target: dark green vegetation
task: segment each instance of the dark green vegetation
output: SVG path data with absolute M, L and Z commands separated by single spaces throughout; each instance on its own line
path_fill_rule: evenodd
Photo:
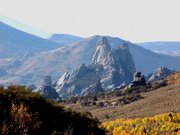
M 100 124 L 98 120 L 93 118 L 89 113 L 78 113 L 69 109 L 64 108 L 57 103 L 53 101 L 49 101 L 44 98 L 38 94 L 34 93 L 22 86 L 14 86 L 14 85 L 7 88 L 0 87 L 0 129 L 1 134 L 6 135 L 6 134 L 11 135 L 34 135 L 38 134 L 47 135 L 65 135 L 63 134 L 70 135 L 90 135 L 88 134 L 96 135 L 100 135 L 105 134 L 105 130 L 98 128 L 99 124 Z

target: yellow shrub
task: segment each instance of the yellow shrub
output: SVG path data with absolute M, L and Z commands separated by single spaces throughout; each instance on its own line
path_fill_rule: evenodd
M 180 72 L 175 72 L 177 73 L 174 73 L 166 78 L 166 81 L 168 85 L 179 84 L 180 84 Z
M 105 128 L 110 134 L 117 135 L 122 135 L 120 134 L 126 135 L 124 134 L 131 135 L 138 135 L 151 134 L 155 135 L 160 134 L 165 134 L 169 135 L 173 134 L 175 135 L 179 135 L 180 131 L 180 113 L 165 113 L 167 114 L 163 114 L 157 115 L 153 117 L 144 118 L 130 119 L 122 119 L 124 118 L 116 119 L 117 120 L 102 123 L 102 125 L 101 126 Z

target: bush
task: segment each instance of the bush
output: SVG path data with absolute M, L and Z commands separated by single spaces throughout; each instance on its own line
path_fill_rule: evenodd
M 107 132 L 108 130 L 110 134 L 117 135 L 126 135 L 124 134 L 131 135 L 144 135 L 142 134 L 153 135 L 151 134 L 159 135 L 163 134 L 170 135 L 179 135 L 180 131 L 180 113 L 165 113 L 167 114 L 163 114 L 157 115 L 153 117 L 142 118 L 130 119 L 126 119 L 120 118 L 113 121 L 104 122 L 101 126 L 106 128 Z
M 40 95 L 36 93 L 34 93 L 22 86 L 17 86 L 13 85 L 6 88 L 0 87 L 0 128 L 5 133 L 12 132 L 8 134 L 19 135 L 23 134 L 25 135 L 29 135 L 33 134 L 34 135 L 38 134 L 49 135 L 53 133 L 62 134 L 66 132 L 70 124 L 73 131 L 72 135 L 80 135 L 80 134 L 84 135 L 91 134 L 98 135 L 105 134 L 105 130 L 98 128 L 99 124 L 100 124 L 98 120 L 86 115 L 87 114 L 78 113 L 69 109 L 64 108 L 54 101 L 49 101 L 44 98 Z
M 41 122 L 39 121 L 38 120 L 38 113 L 34 114 L 33 113 L 29 111 L 28 106 L 27 108 L 24 104 L 18 105 L 12 103 L 10 114 L 9 118 L 4 121 L 3 123 L 3 127 L 1 129 L 1 134 L 3 135 L 16 134 L 20 135 L 35 134 L 35 133 L 37 134 L 40 127 Z
M 166 83 L 169 85 L 180 84 L 180 72 L 176 72 L 172 74 L 165 79 Z

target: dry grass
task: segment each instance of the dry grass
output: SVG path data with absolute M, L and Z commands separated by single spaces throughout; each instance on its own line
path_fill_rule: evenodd
M 145 93 L 141 93 L 142 97 L 144 97 L 144 99 L 122 106 L 110 107 L 112 108 L 93 109 L 89 110 L 92 114 L 95 118 L 96 117 L 102 121 L 112 120 L 118 118 L 131 118 L 146 117 L 153 116 L 159 114 L 170 112 L 180 112 L 180 85 L 175 85 L 173 86 L 169 86 L 158 89 L 157 90 Z

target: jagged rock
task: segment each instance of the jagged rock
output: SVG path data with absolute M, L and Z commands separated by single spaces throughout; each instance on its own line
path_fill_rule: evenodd
M 104 92 L 103 87 L 102 89 L 102 85 L 100 81 L 100 79 L 98 82 L 89 86 L 89 87 L 82 90 L 81 95 L 84 96 L 90 94 L 94 94 L 102 92 Z
M 130 82 L 129 87 L 143 86 L 147 85 L 146 84 L 146 81 L 144 75 L 141 75 L 141 72 L 135 72 L 134 74 L 134 78 L 132 82 L 131 80 L 131 84 Z
M 53 99 L 58 100 L 59 98 L 58 94 L 55 89 L 49 86 L 47 86 L 43 87 L 40 91 L 37 91 L 45 97 L 49 99 Z
M 101 65 L 105 66 L 106 69 L 106 66 L 110 66 L 110 63 L 112 66 L 113 62 L 112 64 L 113 60 L 111 59 L 113 59 L 112 54 L 113 56 L 111 49 L 111 47 L 109 43 L 105 37 L 102 37 L 101 41 L 100 39 L 99 42 L 97 44 L 95 53 L 92 60 L 92 64 L 95 65 Z
M 91 84 L 95 84 L 99 79 L 99 77 L 97 73 L 96 75 L 96 70 L 95 68 L 91 66 L 87 66 L 83 64 L 78 69 L 73 72 L 71 72 L 73 73 L 67 76 L 70 76 L 66 78 L 63 82 L 64 83 L 60 83 L 55 87 L 57 92 L 58 92 L 61 97 L 65 97 L 72 96 L 80 95 L 83 89 L 88 88 Z
M 154 73 L 152 73 L 148 74 L 145 78 L 147 79 L 145 80 L 149 80 L 153 74 Z
M 172 73 L 172 71 L 164 67 L 159 67 L 161 68 L 157 68 L 152 75 L 148 81 L 151 82 L 152 82 L 164 79 L 166 77 Z
M 61 97 L 66 97 L 79 95 L 83 93 L 83 91 L 94 91 L 96 86 L 97 82 L 101 83 L 102 87 L 102 89 L 106 90 L 110 90 L 121 85 L 124 81 L 125 83 L 129 82 L 132 78 L 133 74 L 135 71 L 135 66 L 131 55 L 128 48 L 128 45 L 124 45 L 115 50 L 112 50 L 110 45 L 106 38 L 104 37 L 103 37 L 98 41 L 95 52 L 93 56 L 91 64 L 87 65 L 83 64 L 76 70 L 70 74 L 66 74 L 62 76 L 56 84 L 55 88 Z
M 57 90 L 61 90 L 66 84 L 66 81 L 69 79 L 70 75 L 67 71 L 66 73 L 63 74 L 57 82 L 55 88 L 57 91 L 58 93 L 59 91 Z
M 39 87 L 38 89 L 34 90 L 34 91 L 39 93 L 45 97 L 49 99 L 54 99 L 58 100 L 59 99 L 59 95 L 58 94 L 54 88 L 52 86 L 51 76 L 47 75 L 49 76 L 46 76 L 43 78 L 43 82 L 42 83 Z

